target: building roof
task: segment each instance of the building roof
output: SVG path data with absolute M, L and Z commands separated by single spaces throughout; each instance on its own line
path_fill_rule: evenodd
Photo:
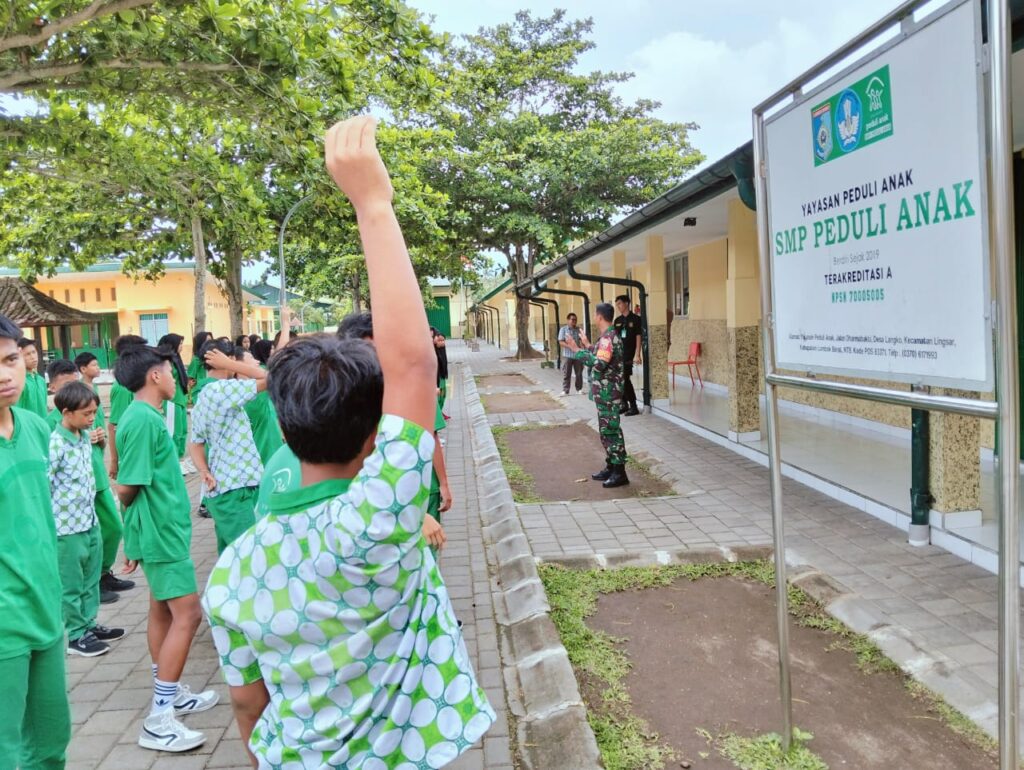
M 244 286 L 245 291 L 255 295 L 262 299 L 265 304 L 277 306 L 279 302 L 280 291 L 280 287 L 271 285 L 265 282 L 262 282 L 258 284 L 250 286 Z M 288 300 L 300 300 L 309 301 L 304 296 L 286 289 L 286 295 Z M 330 304 L 322 301 L 311 301 L 314 306 L 321 309 L 326 309 L 330 307 Z
M 512 284 L 512 278 L 509 277 L 493 286 L 480 296 L 475 299 L 475 304 L 481 304 L 485 303 L 493 297 L 502 292 L 509 290 Z
M 101 322 L 101 316 L 76 309 L 62 303 L 37 290 L 19 278 L 0 278 L 0 311 L 19 326 L 29 328 L 48 326 L 88 325 Z
M 59 266 L 55 270 L 55 274 L 62 275 L 81 273 L 86 274 L 122 272 L 122 263 L 118 261 L 110 261 L 96 263 L 79 270 L 66 265 Z M 163 265 L 164 271 L 181 270 L 195 270 L 195 262 L 191 261 L 168 262 Z M 0 268 L 0 276 L 16 276 L 21 274 L 17 268 Z

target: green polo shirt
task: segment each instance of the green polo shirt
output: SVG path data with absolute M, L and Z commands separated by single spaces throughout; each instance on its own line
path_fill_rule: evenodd
M 254 441 L 264 467 L 283 444 L 283 440 L 274 407 L 267 390 L 257 394 L 256 398 L 246 404 L 245 410 L 250 422 Z
M 110 392 L 110 409 L 108 421 L 112 425 L 119 425 L 121 418 L 128 407 L 134 400 L 134 394 L 119 383 L 115 381 L 112 385 Z
M 125 554 L 128 559 L 152 562 L 172 562 L 188 558 L 192 529 L 190 517 L 191 503 L 181 472 L 176 450 L 160 411 L 144 401 L 134 400 L 125 411 L 117 427 L 116 440 L 119 459 L 118 484 L 141 487 L 138 494 L 126 511 L 124 531 Z
M 51 502 L 48 471 L 50 431 L 45 421 L 36 415 L 16 407 L 12 409 L 14 428 L 10 440 L 0 437 L 0 530 L 7 534 L 0 552 L 0 659 L 8 659 L 51 647 L 62 638 L 64 631 L 61 613 L 61 584 L 57 565 L 56 534 Z
M 47 417 L 48 395 L 46 379 L 37 372 L 26 372 L 25 386 L 17 404 L 19 408 L 30 412 L 42 418 Z
M 290 447 L 286 444 L 282 444 L 265 465 L 263 474 L 259 489 L 255 512 L 257 519 L 267 515 L 271 509 L 271 497 L 273 493 L 282 493 L 301 488 L 301 473 L 300 462 Z

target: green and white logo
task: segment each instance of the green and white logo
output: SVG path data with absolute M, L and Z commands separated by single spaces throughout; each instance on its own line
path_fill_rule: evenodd
M 812 144 L 816 166 L 823 164 L 891 136 L 894 130 L 891 88 L 889 69 L 887 65 L 844 88 L 825 101 L 814 106 L 811 111 L 812 133 Z

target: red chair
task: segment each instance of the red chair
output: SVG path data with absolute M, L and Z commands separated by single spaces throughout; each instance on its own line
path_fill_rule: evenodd
M 693 370 L 696 370 L 698 380 L 703 389 L 703 383 L 698 363 L 698 358 L 701 352 L 701 343 L 697 342 L 690 342 L 688 357 L 686 360 L 670 361 L 668 363 L 672 370 L 672 380 L 673 388 L 675 388 L 676 367 L 680 365 L 686 365 L 691 379 L 691 387 L 695 384 L 693 377 Z

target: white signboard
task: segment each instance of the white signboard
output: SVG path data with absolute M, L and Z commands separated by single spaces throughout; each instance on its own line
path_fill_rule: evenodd
M 946 10 L 843 75 L 765 121 L 765 141 L 777 367 L 782 369 L 843 374 L 883 380 L 990 390 L 992 382 L 992 344 L 986 187 L 978 9 L 973 1 Z

